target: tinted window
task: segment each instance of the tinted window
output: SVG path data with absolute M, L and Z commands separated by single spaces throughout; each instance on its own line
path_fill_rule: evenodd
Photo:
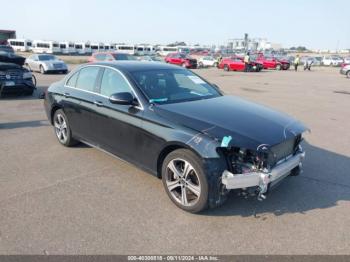
M 133 56 L 128 54 L 112 54 L 112 56 L 113 56 L 115 60 L 135 60 L 137 59 Z
M 81 68 L 79 75 L 76 85 L 77 88 L 88 91 L 94 91 L 95 84 L 99 71 L 99 67 L 86 67 L 82 69 Z
M 106 59 L 106 54 L 96 54 L 95 57 L 96 60 L 102 61 Z
M 128 84 L 121 74 L 118 72 L 114 70 L 107 68 L 104 71 L 101 84 L 101 88 L 100 93 L 108 97 L 113 94 L 115 93 L 124 92 L 131 92 L 131 90 Z
M 76 72 L 75 74 L 70 77 L 66 84 L 67 86 L 74 87 L 76 86 L 77 79 L 79 74 L 79 72 Z
M 43 61 L 56 60 L 56 57 L 52 55 L 40 55 L 38 56 L 40 61 Z

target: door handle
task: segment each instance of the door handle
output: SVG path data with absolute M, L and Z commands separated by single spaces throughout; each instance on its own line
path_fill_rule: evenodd
M 102 107 L 103 105 L 103 103 L 99 101 L 94 101 L 94 104 L 97 106 Z
M 64 97 L 69 98 L 70 97 L 70 93 L 64 93 Z

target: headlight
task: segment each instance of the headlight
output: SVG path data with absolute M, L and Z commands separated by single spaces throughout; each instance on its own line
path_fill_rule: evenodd
M 30 72 L 24 72 L 23 75 L 23 79 L 31 79 L 32 77 L 32 73 Z

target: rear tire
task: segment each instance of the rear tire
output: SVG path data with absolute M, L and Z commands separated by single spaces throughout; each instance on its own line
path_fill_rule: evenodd
M 162 181 L 166 192 L 173 203 L 183 210 L 193 213 L 197 213 L 207 208 L 208 204 L 208 181 L 202 166 L 202 162 L 200 158 L 191 151 L 186 149 L 179 149 L 172 152 L 164 159 L 162 167 Z
M 349 78 L 350 80 L 350 71 L 347 71 L 346 75 L 348 79 Z
M 204 66 L 202 62 L 199 62 L 198 64 L 198 68 L 203 68 Z
M 55 111 L 53 119 L 54 130 L 57 138 L 60 144 L 64 146 L 69 147 L 76 145 L 79 142 L 73 138 L 71 129 L 70 128 L 68 119 L 64 113 L 62 109 L 59 109 Z

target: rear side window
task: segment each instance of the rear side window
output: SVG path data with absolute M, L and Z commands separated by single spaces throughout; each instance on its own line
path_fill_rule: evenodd
M 80 70 L 78 80 L 77 78 L 76 87 L 77 88 L 87 91 L 93 92 L 94 90 L 95 85 L 96 81 L 100 68 L 98 67 L 88 66 L 90 67 L 86 67 Z
M 103 95 L 108 97 L 115 93 L 124 92 L 131 92 L 131 90 L 127 82 L 122 75 L 118 72 L 114 70 L 107 68 L 104 71 L 102 79 L 100 93 Z
M 66 83 L 67 86 L 71 87 L 75 87 L 76 85 L 77 80 L 79 73 L 79 71 L 77 72 L 70 77 Z

